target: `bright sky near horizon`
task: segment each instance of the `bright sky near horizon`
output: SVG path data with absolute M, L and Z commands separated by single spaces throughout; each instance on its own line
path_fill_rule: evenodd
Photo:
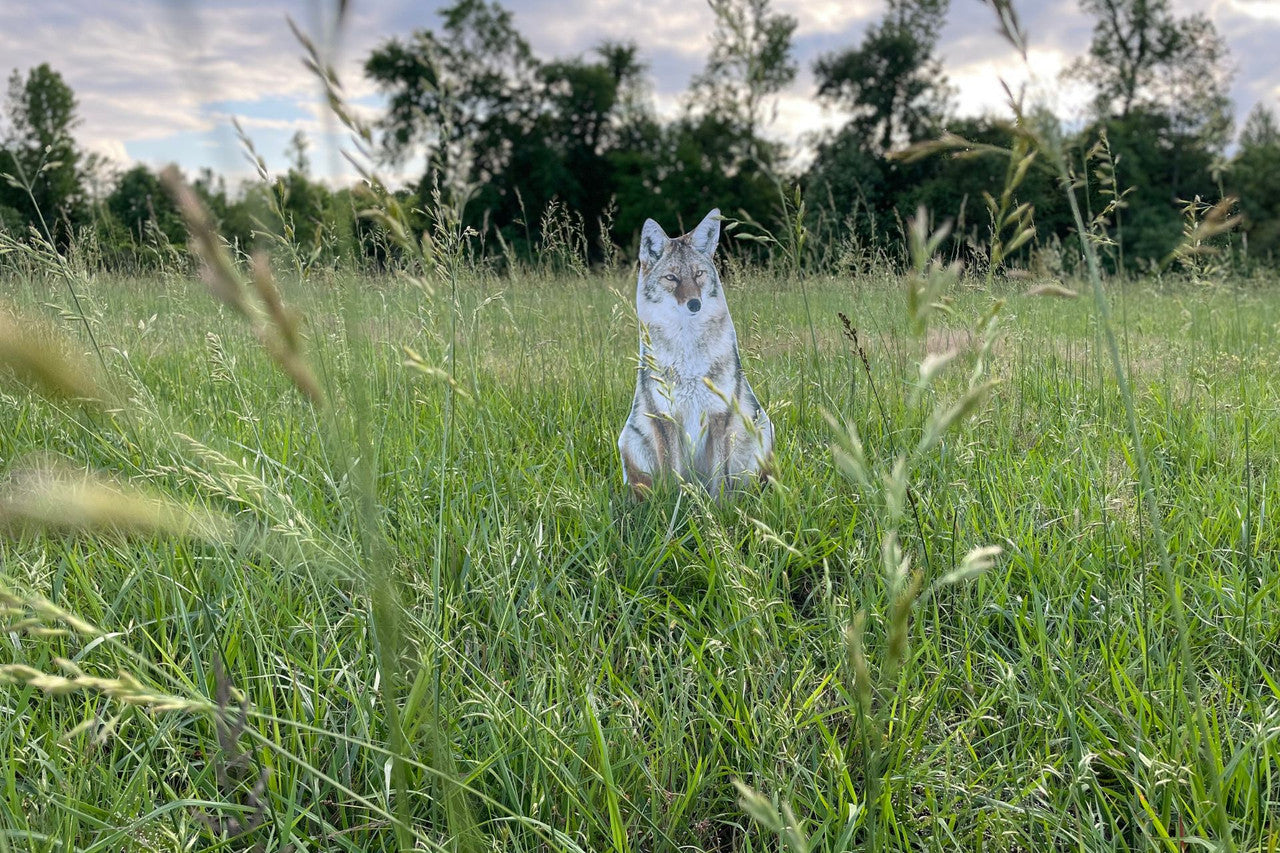
M 215 4 L 185 0 L 138 0 L 134 2 L 0 0 L 0 71 L 23 70 L 46 61 L 62 74 L 79 98 L 80 142 L 124 167 L 140 161 L 157 167 L 174 161 L 190 172 L 208 166 L 234 180 L 250 175 L 230 123 L 236 116 L 273 169 L 284 167 L 288 139 L 299 129 L 311 139 L 313 167 L 318 176 L 344 182 L 351 169 L 336 152 L 313 78 L 302 66 L 300 50 L 285 20 L 289 15 L 308 33 L 319 33 L 328 4 L 298 0 L 227 0 Z M 517 26 L 541 58 L 583 55 L 604 39 L 637 41 L 660 112 L 673 113 L 692 76 L 704 65 L 713 18 L 709 7 L 698 0 L 654 0 L 638 5 L 617 0 L 505 0 Z M 883 15 L 883 0 L 774 0 L 774 7 L 798 18 L 793 51 L 801 69 L 797 80 L 780 98 L 770 135 L 789 141 L 844 120 L 815 102 L 812 64 L 819 55 L 858 44 L 866 27 Z M 997 33 L 991 8 L 975 0 L 953 0 L 939 50 L 961 114 L 1007 114 L 1000 77 L 1016 85 L 1028 79 L 1028 69 Z M 1231 89 L 1238 126 L 1258 101 L 1280 111 L 1280 0 L 1172 0 L 1177 13 L 1207 12 L 1228 44 L 1236 72 Z M 1092 25 L 1073 0 L 1025 0 L 1016 4 L 1032 43 L 1030 92 L 1069 122 L 1081 119 L 1088 92 L 1059 81 L 1059 72 L 1088 48 Z M 386 39 L 437 26 L 440 3 L 354 1 L 342 36 L 338 68 L 352 102 L 374 115 L 383 101 L 359 69 L 371 50 Z

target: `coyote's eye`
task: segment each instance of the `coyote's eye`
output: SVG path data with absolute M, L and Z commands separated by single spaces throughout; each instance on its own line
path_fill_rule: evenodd
M 695 280 L 703 277 L 705 273 L 705 270 L 700 269 L 695 271 Z
M 679 283 L 679 278 L 672 274 L 668 274 L 663 276 L 664 279 L 670 281 L 674 283 Z

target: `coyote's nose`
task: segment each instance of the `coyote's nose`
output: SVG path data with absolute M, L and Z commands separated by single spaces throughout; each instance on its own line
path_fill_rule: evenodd
M 691 313 L 696 313 L 700 310 L 701 304 L 699 299 L 693 298 L 695 299 L 691 299 L 686 303 Z

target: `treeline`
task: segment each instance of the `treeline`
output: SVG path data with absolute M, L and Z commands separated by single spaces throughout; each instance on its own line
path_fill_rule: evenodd
M 630 248 L 646 216 L 674 230 L 692 224 L 713 204 L 740 221 L 738 251 L 780 257 L 799 267 L 830 268 L 894 259 L 901 248 L 903 223 L 920 206 L 955 222 L 950 251 L 981 263 L 992 225 L 988 199 L 1004 186 L 1010 160 L 996 156 L 901 157 L 928 140 L 962 138 L 973 145 L 960 155 L 1013 146 L 1016 128 L 1006 119 L 959 116 L 936 49 L 948 0 L 888 0 L 885 14 L 856 44 L 817 59 L 814 97 L 846 118 L 842 128 L 804 140 L 808 159 L 769 138 L 777 96 L 797 75 L 791 47 L 797 20 L 771 10 L 768 0 L 709 0 L 714 16 L 707 66 L 693 77 L 675 118 L 659 118 L 640 50 L 634 43 L 602 43 L 588 57 L 538 58 L 497 0 L 458 0 L 443 11 L 440 27 L 383 43 L 368 57 L 363 70 L 387 97 L 388 109 L 378 124 L 381 158 L 394 165 L 427 162 L 419 181 L 396 194 L 426 230 L 443 204 L 461 212 L 461 224 L 474 232 L 472 251 L 511 265 L 554 254 L 582 263 L 613 259 L 619 246 Z M 1230 237 L 1231 257 L 1243 264 L 1280 262 L 1280 125 L 1267 105 L 1255 105 L 1233 149 L 1228 50 L 1206 15 L 1176 17 L 1166 0 L 1080 0 L 1096 23 L 1091 47 L 1065 73 L 1093 89 L 1092 121 L 1073 133 L 1041 110 L 1024 119 L 1061 138 L 1072 158 L 1089 211 L 1110 210 L 1098 229 L 1110 237 L 1106 258 L 1113 269 L 1132 274 L 1154 268 L 1168 258 L 1196 211 L 1232 196 L 1241 222 Z M 0 226 L 13 235 L 42 235 L 60 246 L 86 246 L 105 267 L 126 269 L 180 263 L 185 238 L 179 217 L 153 172 L 143 165 L 114 173 L 75 146 L 76 98 L 55 70 L 46 65 L 11 76 L 0 158 Z M 229 193 L 221 178 L 206 171 L 193 181 L 231 241 L 242 248 L 269 243 L 283 248 L 300 269 L 341 264 L 385 265 L 396 251 L 360 213 L 352 189 L 332 190 L 311 177 L 305 138 L 298 134 L 290 148 L 288 169 Z M 1063 266 L 1073 229 L 1061 190 L 1048 170 L 1032 169 L 1018 186 L 1016 203 L 1030 205 L 1036 233 L 1016 254 L 1016 262 Z

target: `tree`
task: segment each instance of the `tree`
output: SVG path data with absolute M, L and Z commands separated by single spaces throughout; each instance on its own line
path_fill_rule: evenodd
M 798 22 L 794 16 L 771 13 L 769 0 L 707 0 L 716 18 L 711 38 L 712 45 L 706 68 L 693 80 L 690 105 L 738 126 L 743 140 L 750 142 L 756 140 L 766 121 L 767 101 L 795 79 L 797 68 L 791 56 L 792 37 Z
M 339 247 L 336 237 L 327 226 L 330 219 L 328 212 L 330 194 L 324 185 L 312 179 L 310 172 L 310 161 L 307 154 L 310 144 L 303 131 L 296 131 L 286 150 L 291 165 L 284 176 L 276 179 L 274 191 L 279 222 L 273 223 L 302 258 L 314 260 L 327 253 L 332 256 Z
M 528 131 L 539 65 L 525 39 L 515 30 L 511 13 L 497 3 L 484 0 L 458 0 L 439 12 L 444 20 L 441 35 L 425 30 L 416 31 L 406 44 L 394 38 L 372 53 L 364 66 L 367 75 L 390 97 L 388 111 L 382 122 L 384 148 L 392 161 L 402 161 L 416 145 L 424 147 L 435 171 L 447 177 L 450 187 L 461 190 L 465 176 L 473 175 L 483 180 L 502 171 L 511 158 L 508 143 Z
M 988 254 L 992 238 L 993 219 L 983 194 L 998 197 L 1005 184 L 1010 164 L 1008 157 L 986 154 L 978 155 L 971 149 L 955 151 L 952 156 L 935 156 L 923 162 L 928 168 L 915 185 L 902 193 L 899 207 L 910 211 L 924 205 L 939 221 L 946 219 L 953 221 L 953 251 L 963 256 Z M 1065 238 L 1072 230 L 1072 217 L 1053 173 L 1046 169 L 1033 167 L 1028 170 L 1014 191 L 1012 208 L 1026 202 L 1033 206 L 1037 240 L 1027 244 L 1020 254 L 1028 255 L 1038 241 L 1047 241 L 1053 234 Z M 946 131 L 974 144 L 1009 151 L 1016 147 L 1017 127 L 1014 121 L 984 117 L 952 119 L 947 122 Z M 1050 123 L 1058 120 L 1046 110 L 1029 121 Z
M 1211 172 L 1230 135 L 1230 102 L 1227 93 L 1230 76 L 1226 46 L 1207 17 L 1201 14 L 1178 18 L 1171 12 L 1169 0 L 1081 0 L 1081 7 L 1096 19 L 1090 51 L 1065 72 L 1095 87 L 1095 121 L 1081 141 L 1086 149 L 1104 128 L 1115 153 L 1120 189 L 1134 188 L 1126 200 L 1123 228 L 1124 255 L 1152 260 L 1164 257 L 1175 245 L 1182 227 L 1182 207 L 1192 198 L 1217 199 L 1220 190 Z
M 682 115 L 653 135 L 647 176 L 643 176 L 639 201 L 647 215 L 665 223 L 695 223 L 707 208 L 716 205 L 732 216 L 744 213 L 773 231 L 779 224 L 779 167 L 784 148 L 763 135 L 776 109 L 775 96 L 796 77 L 797 68 L 792 57 L 792 37 L 798 21 L 793 16 L 773 13 L 768 0 L 708 0 L 716 22 L 710 34 L 711 47 L 706 67 L 693 78 Z M 638 234 L 638 228 L 625 233 Z
M 815 211 L 821 211 L 865 246 L 884 242 L 885 227 L 891 223 L 896 194 L 889 186 L 891 165 L 877 153 L 870 150 L 864 133 L 851 122 L 819 142 L 813 162 L 803 178 L 805 193 Z
M 1151 262 L 1163 259 L 1176 247 L 1181 235 L 1185 203 L 1197 197 L 1207 200 L 1219 198 L 1220 192 L 1212 172 L 1217 156 L 1201 139 L 1174 131 L 1174 119 L 1166 113 L 1134 108 L 1127 117 L 1113 117 L 1086 127 L 1080 138 L 1080 151 L 1087 150 L 1105 128 L 1114 159 L 1118 191 L 1128 190 L 1121 231 L 1111 235 L 1123 239 L 1122 256 Z M 1102 188 L 1091 180 L 1092 208 L 1101 209 L 1106 200 L 1099 194 Z M 1085 171 L 1092 178 L 1095 169 L 1091 163 Z
M 644 215 L 682 229 L 695 224 L 711 204 L 719 205 L 730 217 L 745 214 L 776 233 L 780 224 L 778 176 L 773 172 L 779 146 L 744 134 L 742 126 L 731 117 L 709 112 L 700 114 L 686 114 L 662 129 L 649 178 L 651 188 L 640 201 L 640 210 L 652 211 Z M 755 146 L 755 156 L 747 155 L 748 146 Z
M 621 176 L 614 170 L 619 161 L 613 154 L 624 151 L 639 156 L 646 166 L 652 168 L 652 137 L 645 136 L 651 114 L 643 100 L 645 68 L 634 44 L 605 42 L 596 49 L 597 61 L 562 60 L 544 64 L 540 73 L 546 103 L 534 126 L 544 141 L 551 161 L 549 166 L 559 186 L 547 187 L 538 201 L 548 202 L 556 196 L 580 215 L 593 251 L 603 236 L 598 227 L 606 209 L 619 192 Z
M 0 174 L 11 174 L 22 187 L 15 187 L 7 182 L 0 182 L 0 207 L 9 207 L 23 222 L 45 229 L 61 245 L 69 241 L 71 228 L 83 221 L 85 216 L 84 180 L 81 167 L 82 155 L 71 132 L 78 123 L 76 98 L 60 75 L 47 64 L 42 64 L 23 75 L 15 69 L 9 79 L 6 129 L 0 139 Z
M 182 219 L 169 193 L 155 174 L 144 165 L 138 165 L 121 174 L 105 201 L 105 206 L 114 219 L 128 231 L 135 246 L 150 241 L 152 227 L 174 245 L 185 245 L 186 235 Z
M 594 252 L 600 244 L 599 223 L 612 197 L 619 192 L 615 167 L 623 150 L 632 152 L 635 175 L 652 166 L 658 150 L 652 117 L 643 100 L 644 69 L 634 45 L 605 42 L 592 57 L 540 62 L 514 27 L 510 12 L 486 0 L 459 0 L 441 12 L 444 22 L 440 33 L 416 32 L 408 44 L 393 40 L 374 51 L 366 65 L 367 72 L 390 97 L 390 108 L 382 124 L 389 156 L 402 159 L 415 145 L 427 149 L 429 162 L 416 191 L 423 208 L 430 210 L 432 193 L 438 187 L 468 202 L 463 222 L 478 228 L 496 228 L 507 243 L 527 250 L 530 237 L 536 241 L 540 214 L 557 199 L 582 228 Z
M 896 147 L 935 136 L 947 114 L 951 93 L 934 50 L 947 12 L 948 0 L 891 0 L 883 21 L 868 29 L 861 46 L 821 57 L 815 64 L 819 98 L 850 113 L 850 131 L 864 140 L 869 152 L 882 156 Z
M 815 158 L 804 180 L 809 197 L 833 219 L 843 222 L 863 245 L 884 241 L 889 228 L 915 210 L 907 199 L 935 167 L 927 162 L 905 163 L 887 160 L 885 155 L 902 146 L 938 135 L 945 123 L 951 93 L 934 52 L 947 9 L 947 0 L 890 0 L 884 18 L 868 30 L 859 46 L 821 57 L 814 65 L 820 99 L 850 115 L 844 127 L 819 142 Z
M 1247 236 L 1250 253 L 1256 257 L 1271 257 L 1274 261 L 1280 254 L 1280 126 L 1273 111 L 1262 104 L 1257 104 L 1249 114 L 1239 140 L 1239 149 L 1232 162 L 1229 174 L 1229 191 L 1239 199 L 1240 208 L 1245 218 L 1244 230 Z
M 224 178 L 205 166 L 192 182 L 192 189 L 205 205 L 222 236 L 241 251 L 247 251 L 252 244 L 256 216 L 245 198 L 234 200 L 229 198 Z
M 1171 132 L 1196 135 L 1215 151 L 1227 143 L 1230 129 L 1228 87 L 1231 74 L 1226 61 L 1228 50 L 1211 21 L 1203 13 L 1177 19 L 1170 10 L 1169 0 L 1081 0 L 1081 8 L 1096 19 L 1089 53 L 1067 70 L 1096 89 L 1094 109 L 1098 117 L 1126 120 L 1137 110 L 1169 115 Z

